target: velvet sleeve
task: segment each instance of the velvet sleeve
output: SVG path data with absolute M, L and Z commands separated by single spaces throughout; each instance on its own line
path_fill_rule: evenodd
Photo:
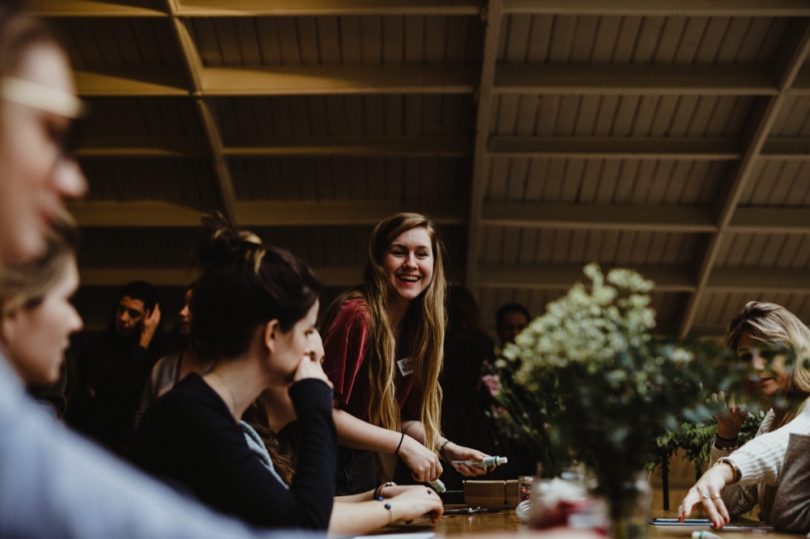
M 325 356 L 323 367 L 334 387 L 335 396 L 341 404 L 345 405 L 349 403 L 354 389 L 357 376 L 366 358 L 368 348 L 370 344 L 371 324 L 370 314 L 364 300 L 351 300 L 344 303 L 327 331 L 324 342 Z

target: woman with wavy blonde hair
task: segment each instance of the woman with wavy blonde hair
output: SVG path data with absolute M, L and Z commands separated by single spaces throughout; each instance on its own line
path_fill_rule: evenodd
M 786 459 L 787 433 L 808 434 L 806 403 L 810 394 L 810 371 L 806 362 L 810 357 L 810 329 L 792 313 L 780 305 L 751 300 L 730 323 L 727 331 L 726 344 L 740 360 L 751 364 L 754 374 L 746 383 L 747 391 L 770 407 L 758 430 L 754 441 L 738 449 L 738 434 L 747 415 L 745 408 L 730 404 L 727 412 L 717 416 L 717 431 L 711 447 L 711 467 L 690 491 L 681 507 L 681 516 L 687 516 L 694 504 L 701 502 L 717 527 L 721 527 L 731 516 L 746 513 L 759 503 L 761 520 L 775 524 L 784 520 L 783 504 L 777 503 L 779 490 L 795 492 L 795 485 L 783 485 L 778 473 L 772 471 L 782 469 Z M 786 365 L 784 355 L 779 354 L 769 360 L 762 351 L 772 346 L 787 346 L 795 355 L 795 361 Z M 806 487 L 798 496 L 805 496 Z
M 376 225 L 371 234 L 363 286 L 339 297 L 331 307 L 324 324 L 326 358 L 324 368 L 334 385 L 337 409 L 334 416 L 341 447 L 338 465 L 338 493 L 350 494 L 373 488 L 380 476 L 372 452 L 400 456 L 418 482 L 436 480 L 442 472 L 439 455 L 449 460 L 482 460 L 486 455 L 478 451 L 457 445 L 442 437 L 440 432 L 442 395 L 438 380 L 442 368 L 444 336 L 446 322 L 445 303 L 444 247 L 438 231 L 426 216 L 415 213 L 399 213 L 385 219 Z M 486 469 L 462 465 L 457 469 L 466 476 L 485 473 Z

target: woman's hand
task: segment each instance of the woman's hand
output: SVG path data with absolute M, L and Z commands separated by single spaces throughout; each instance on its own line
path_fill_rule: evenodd
M 436 454 L 427 448 L 412 437 L 405 435 L 400 446 L 399 455 L 411 471 L 412 477 L 419 482 L 425 482 L 437 479 L 441 474 L 443 469 Z
M 431 513 L 431 518 L 435 523 L 443 513 L 443 504 L 441 499 L 435 491 L 428 487 L 417 485 L 412 486 L 392 487 L 386 487 L 386 490 L 399 488 L 403 490 L 388 500 L 391 505 L 392 516 L 395 521 L 402 520 L 409 522 L 427 513 Z
M 730 516 L 720 494 L 723 488 L 734 481 L 734 471 L 730 465 L 723 463 L 719 463 L 708 469 L 688 492 L 678 510 L 678 518 L 682 521 L 690 514 L 695 505 L 701 503 L 714 528 L 721 528 L 730 521 Z
M 489 456 L 477 450 L 455 444 L 449 441 L 444 446 L 442 452 L 446 459 L 451 462 L 455 460 L 465 460 L 482 461 Z M 453 467 L 461 474 L 465 476 L 477 476 L 484 475 L 496 468 L 494 465 L 489 468 L 475 465 L 472 466 L 460 464 Z
M 145 349 L 148 349 L 153 339 L 161 318 L 161 313 L 159 305 L 157 302 L 151 311 L 147 311 L 146 315 L 143 320 L 140 333 L 139 342 L 140 346 Z
M 727 439 L 736 439 L 747 416 L 746 410 L 738 405 L 731 399 L 727 399 L 723 392 L 712 394 L 711 401 L 726 410 L 715 415 L 717 425 L 717 435 L 722 438 Z
M 296 370 L 293 377 L 293 383 L 305 379 L 317 379 L 323 381 L 332 389 L 333 385 L 323 370 L 321 363 L 311 355 L 308 354 L 303 357 Z

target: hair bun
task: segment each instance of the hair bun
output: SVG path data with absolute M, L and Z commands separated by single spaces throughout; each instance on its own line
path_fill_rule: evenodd
M 201 268 L 205 269 L 214 266 L 225 265 L 240 261 L 253 261 L 263 249 L 261 239 L 255 234 L 249 231 L 241 231 L 236 229 L 220 212 L 213 215 L 207 215 L 202 218 L 202 224 L 204 232 L 204 236 L 198 247 L 198 257 Z

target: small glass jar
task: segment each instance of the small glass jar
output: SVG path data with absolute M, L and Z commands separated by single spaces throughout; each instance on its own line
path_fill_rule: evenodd
M 535 476 L 527 475 L 523 476 L 519 476 L 518 480 L 519 496 L 519 501 L 529 500 L 530 498 L 533 481 L 535 480 Z

